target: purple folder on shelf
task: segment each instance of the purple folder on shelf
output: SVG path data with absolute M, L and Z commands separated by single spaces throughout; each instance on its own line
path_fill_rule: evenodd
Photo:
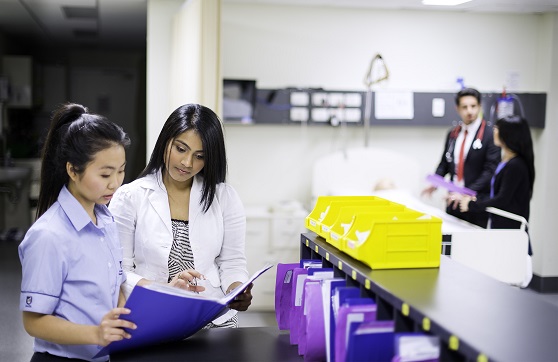
M 334 319 L 337 319 L 339 309 L 341 305 L 345 304 L 346 299 L 351 298 L 359 298 L 361 293 L 359 288 L 352 286 L 341 286 L 335 288 L 332 297 L 332 307 L 333 315 Z M 370 301 L 370 303 L 374 303 L 372 299 L 368 298 Z
M 335 362 L 342 362 L 346 360 L 346 356 L 349 340 L 351 336 L 351 330 L 353 330 L 359 325 L 364 322 L 370 321 L 374 321 L 376 317 L 376 310 L 377 306 L 373 303 L 353 305 L 349 304 L 351 299 L 347 299 L 346 303 L 339 308 L 338 317 L 336 321 L 335 340 L 335 350 Z
M 303 284 L 310 270 L 318 269 L 318 270 L 323 268 L 310 268 L 313 266 L 321 266 L 321 262 L 317 264 L 311 262 L 315 262 L 315 260 L 301 260 L 300 265 L 305 267 L 295 268 L 293 271 L 293 276 L 291 296 L 291 311 L 288 328 L 290 331 L 290 344 L 298 344 L 298 321 L 301 317 L 302 309 Z
M 392 360 L 394 356 L 394 321 L 370 321 L 362 323 L 352 330 L 349 339 L 346 354 L 346 362 L 359 361 L 367 361 L 388 362 Z
M 321 259 L 301 259 L 299 263 L 300 264 L 299 267 L 307 269 L 312 268 L 320 268 L 322 267 L 322 263 Z
M 314 280 L 319 280 L 319 294 L 315 286 L 305 286 L 304 303 L 304 314 L 301 320 L 300 336 L 298 346 L 299 355 L 305 355 L 305 360 L 319 360 L 326 359 L 329 350 L 325 347 L 329 345 L 329 339 L 331 331 L 330 321 L 331 307 L 331 296 L 335 287 L 347 284 L 345 278 L 333 278 L 333 269 L 321 269 L 325 271 L 329 270 L 329 275 L 323 272 L 315 269 L 309 269 L 309 276 L 305 283 L 309 283 Z M 315 294 L 310 296 L 308 292 Z
M 462 194 L 472 196 L 476 196 L 477 192 L 471 189 L 465 187 L 461 187 L 456 185 L 450 181 L 448 181 L 443 177 L 436 174 L 432 174 L 427 176 L 426 180 L 435 186 L 440 187 L 446 188 L 448 191 Z
M 339 300 L 339 290 L 351 290 L 350 294 L 356 296 L 360 295 L 360 290 L 355 287 L 347 287 L 345 278 L 334 278 L 334 279 L 323 281 L 322 288 L 324 315 L 324 319 L 326 331 L 326 357 L 327 361 L 332 361 L 334 357 L 334 348 L 335 344 L 334 341 L 336 322 L 336 314 L 338 311 L 338 305 L 334 304 Z M 341 300 L 345 301 L 345 292 L 342 292 Z
M 440 355 L 440 342 L 439 337 L 425 334 L 420 332 L 395 333 L 394 338 L 394 352 L 395 354 L 391 362 L 438 362 Z
M 279 330 L 289 330 L 291 307 L 292 309 L 291 298 L 293 278 L 293 270 L 299 266 L 299 263 L 285 264 L 277 263 L 277 269 L 275 291 L 275 308 L 276 318 Z
M 298 344 L 298 351 L 300 355 L 303 355 L 306 348 L 306 317 L 308 312 L 316 313 L 313 305 L 309 304 L 306 299 L 307 295 L 306 285 L 309 283 L 317 283 L 320 287 L 320 282 L 324 279 L 333 278 L 333 269 L 329 268 L 309 268 L 307 277 L 303 282 L 303 290 L 302 294 L 301 307 L 298 311 L 300 314 L 295 315 L 296 321 L 298 322 L 293 322 L 293 327 L 291 330 L 291 335 L 294 332 L 295 337 L 293 337 L 293 344 Z
M 303 355 L 305 351 L 306 347 L 306 324 L 307 320 L 306 315 L 309 311 L 310 303 L 309 305 L 308 294 L 312 289 L 312 288 L 316 289 L 319 285 L 319 280 L 312 279 L 311 280 L 309 276 L 304 282 L 302 302 L 302 312 L 297 324 L 294 328 L 297 328 L 298 332 L 297 349 L 299 355 Z
M 306 297 L 305 306 L 307 306 L 306 313 L 306 328 L 305 332 L 306 338 L 306 347 L 303 349 L 305 361 L 324 361 L 326 357 L 325 325 L 324 316 L 323 290 L 324 284 L 328 280 L 322 280 L 318 285 L 314 284 L 307 285 Z
M 291 296 L 291 313 L 289 321 L 289 329 L 290 333 L 289 336 L 291 345 L 297 344 L 298 340 L 298 319 L 300 318 L 300 314 L 302 306 L 303 288 L 303 284 L 308 274 L 308 269 L 302 268 L 295 268 L 293 271 L 293 278 Z
M 306 279 L 304 302 L 305 315 L 302 319 L 299 343 L 299 355 L 304 355 L 304 361 L 321 361 L 325 359 L 325 336 L 322 297 L 321 292 L 321 282 L 318 280 Z

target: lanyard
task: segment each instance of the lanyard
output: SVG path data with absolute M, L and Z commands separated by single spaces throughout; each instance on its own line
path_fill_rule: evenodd
M 473 149 L 481 149 L 482 147 L 482 138 L 483 138 L 486 125 L 486 121 L 484 120 L 482 120 L 480 128 L 478 132 L 477 131 L 477 136 L 475 140 L 472 145 Z

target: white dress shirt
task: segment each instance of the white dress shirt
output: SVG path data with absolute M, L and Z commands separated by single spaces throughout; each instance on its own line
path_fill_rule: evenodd
M 462 143 L 465 142 L 463 160 L 465 161 L 467 157 L 469 151 L 476 136 L 476 134 L 482 122 L 482 118 L 479 117 L 469 125 L 462 124 L 461 129 L 456 139 L 454 151 L 454 157 L 455 171 L 457 175 L 457 168 L 458 170 L 461 151 Z M 461 180 L 461 185 L 459 186 L 464 186 L 464 180 Z M 454 178 L 454 183 L 458 183 L 457 178 Z M 467 136 L 465 139 L 465 131 L 467 131 Z

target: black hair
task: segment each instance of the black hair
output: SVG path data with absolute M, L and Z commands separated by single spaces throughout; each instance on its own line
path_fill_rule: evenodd
M 93 160 L 95 154 L 114 145 L 120 145 L 127 149 L 131 142 L 128 136 L 121 127 L 111 122 L 106 118 L 99 115 L 88 113 L 87 108 L 79 104 L 67 103 L 57 108 L 53 113 L 49 130 L 43 148 L 41 156 L 42 160 L 39 197 L 36 217 L 39 218 L 57 199 L 60 191 L 69 181 L 66 165 L 69 161 L 78 175 L 85 171 L 87 164 Z
M 189 130 L 194 130 L 201 138 L 204 155 L 204 166 L 199 174 L 203 179 L 202 194 L 199 201 L 205 213 L 209 208 L 215 196 L 217 184 L 225 182 L 227 169 L 227 164 L 224 137 L 220 118 L 210 109 L 200 104 L 186 104 L 177 108 L 168 118 L 163 126 L 155 145 L 148 164 L 138 177 L 142 177 L 158 171 L 164 172 L 165 168 L 165 152 L 169 144 L 173 142 L 176 137 Z
M 511 115 L 500 119 L 498 119 L 495 125 L 498 129 L 498 134 L 499 138 L 503 144 L 526 162 L 529 172 L 530 190 L 532 195 L 535 176 L 534 157 L 533 144 L 531 134 L 527 120 L 525 118 L 515 115 Z
M 476 98 L 480 106 L 481 102 L 481 93 L 477 90 L 473 88 L 464 88 L 457 93 L 455 97 L 455 102 L 457 106 L 459 106 L 461 98 L 467 96 L 472 96 Z

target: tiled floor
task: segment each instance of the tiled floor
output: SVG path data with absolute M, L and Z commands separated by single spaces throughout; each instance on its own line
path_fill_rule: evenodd
M 33 346 L 33 340 L 25 331 L 22 325 L 21 314 L 18 309 L 21 274 L 21 269 L 17 252 L 17 243 L 13 242 L 4 242 L 0 241 L 0 284 L 3 289 L 0 295 L 0 362 L 24 362 L 29 361 L 32 354 Z M 239 316 L 239 327 L 277 326 L 274 312 L 242 312 Z M 555 305 L 558 306 L 558 294 L 540 294 L 528 289 L 524 289 L 525 293 L 530 293 Z

